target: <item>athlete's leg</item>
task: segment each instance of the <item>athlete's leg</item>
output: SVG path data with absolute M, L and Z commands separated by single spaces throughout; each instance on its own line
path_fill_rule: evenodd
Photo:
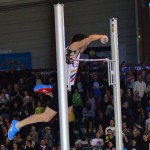
M 40 122 L 49 122 L 57 113 L 57 112 L 48 107 L 47 106 L 44 112 L 45 113 L 38 114 L 34 114 L 27 118 L 23 120 L 18 122 L 17 125 L 17 126 L 19 129 L 26 125 Z
M 8 131 L 8 137 L 11 141 L 14 137 L 14 136 L 20 129 L 21 128 L 26 125 L 27 125 L 40 122 L 48 122 L 58 113 L 52 109 L 48 107 L 47 106 L 44 112 L 45 113 L 39 114 L 34 114 L 27 118 L 21 121 L 13 120 L 13 121 Z

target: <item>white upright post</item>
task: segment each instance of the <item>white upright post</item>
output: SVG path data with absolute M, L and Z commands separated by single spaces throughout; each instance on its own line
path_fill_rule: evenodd
M 56 47 L 57 65 L 57 70 L 58 88 L 59 108 L 59 112 L 60 128 L 60 135 L 61 149 L 64 150 L 69 150 L 69 133 L 68 128 L 69 130 L 68 119 L 68 112 L 67 89 L 66 84 L 65 69 L 65 42 L 64 25 L 64 15 L 63 4 L 56 4 L 55 6 L 54 4 L 55 20 L 55 27 L 56 43 Z
M 122 150 L 123 148 L 122 130 L 122 123 L 121 106 L 120 89 L 120 82 L 119 65 L 119 58 L 118 41 L 118 33 L 117 24 L 117 20 L 116 18 L 112 18 L 111 20 L 110 18 L 110 23 L 111 45 L 112 60 L 114 60 L 114 63 L 112 65 L 112 69 L 113 75 L 112 79 L 113 79 L 115 84 L 113 84 L 113 96 L 114 102 L 115 118 L 115 128 L 116 144 L 116 150 Z

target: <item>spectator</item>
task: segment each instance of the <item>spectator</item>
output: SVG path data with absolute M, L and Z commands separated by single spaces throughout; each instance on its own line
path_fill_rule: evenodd
M 95 136 L 96 137 L 91 140 L 91 145 L 93 148 L 93 150 L 95 150 L 99 148 L 103 148 L 104 144 L 104 140 L 101 138 L 102 134 L 98 131 L 97 131 Z
M 46 142 L 43 138 L 40 143 L 40 150 L 50 150 L 50 149 L 46 143 Z
M 14 84 L 14 90 L 11 96 L 11 99 L 14 104 L 15 101 L 18 105 L 20 109 L 21 108 L 23 104 L 23 98 L 24 94 L 23 96 L 23 90 L 22 92 L 19 88 L 19 85 L 18 84 Z
M 6 97 L 5 93 L 2 92 L 0 95 L 0 114 L 6 117 L 7 116 L 8 117 L 9 116 L 9 112 L 10 102 L 8 97 Z
M 149 124 L 150 126 L 150 112 L 148 112 L 148 117 L 145 121 L 145 128 L 147 131 Z
M 92 131 L 93 127 L 93 120 L 95 116 L 95 114 L 91 108 L 91 106 L 89 102 L 87 102 L 85 107 L 83 109 L 83 121 L 85 125 L 87 134 L 88 137 L 89 135 Z
M 36 127 L 34 125 L 32 126 L 31 127 L 30 135 L 33 142 L 35 144 L 39 142 L 39 134 L 36 130 Z
M 35 108 L 35 114 L 39 114 L 44 112 L 44 106 L 43 108 L 42 103 L 43 102 L 39 101 L 38 100 L 37 105 Z
M 109 126 L 107 127 L 106 127 L 105 131 L 105 135 L 107 135 L 109 129 L 111 129 L 111 130 L 115 136 L 115 123 L 113 119 L 112 118 L 109 122 Z
M 107 144 L 106 148 L 104 149 L 107 150 L 116 150 L 114 145 L 112 141 L 109 141 Z
M 108 129 L 107 131 L 107 135 L 106 133 L 104 141 L 106 146 L 108 146 L 109 141 L 110 142 L 114 145 L 112 146 L 115 146 L 115 136 L 112 130 L 110 129 Z
M 54 142 L 54 138 L 50 127 L 48 125 L 46 128 L 45 126 L 44 133 L 42 136 L 42 139 L 45 139 L 47 142 L 48 147 L 51 149 L 53 146 Z
M 147 150 L 150 148 L 149 146 L 150 142 L 148 139 L 148 134 L 146 133 L 144 133 L 142 137 L 142 139 L 140 143 L 140 147 L 139 145 L 140 149 Z
M 129 150 L 140 150 L 137 145 L 137 141 L 134 139 L 131 140 L 131 144 L 128 149 Z
M 74 109 L 75 117 L 76 117 L 76 121 L 79 122 L 80 125 L 82 121 L 82 113 L 83 103 L 82 98 L 79 92 L 78 88 L 75 88 L 72 98 L 73 105 Z
M 134 91 L 139 91 L 139 95 L 142 99 L 143 98 L 146 88 L 146 83 L 142 80 L 142 76 L 140 75 L 138 75 L 138 81 L 136 81 L 135 80 L 134 87 L 133 91 L 136 92 Z
M 0 148 L 0 150 L 9 150 L 8 147 L 7 149 L 3 143 L 1 143 Z

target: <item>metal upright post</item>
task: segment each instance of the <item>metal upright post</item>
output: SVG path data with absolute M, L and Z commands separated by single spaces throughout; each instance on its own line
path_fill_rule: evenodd
M 68 119 L 68 112 L 67 89 L 66 84 L 65 69 L 65 42 L 64 25 L 64 15 L 63 4 L 56 4 L 55 6 L 54 4 L 55 20 L 55 27 L 56 43 L 56 47 L 57 65 L 57 71 L 58 85 L 58 89 L 59 107 L 59 111 L 60 129 L 60 135 L 61 149 L 64 150 L 69 150 L 69 133 L 68 128 L 69 130 Z
M 121 106 L 120 89 L 120 82 L 119 65 L 119 58 L 118 41 L 118 33 L 117 24 L 117 20 L 116 18 L 112 18 L 111 20 L 110 18 L 110 26 L 111 42 L 111 48 L 112 60 L 114 60 L 114 63 L 112 65 L 113 73 L 112 78 L 116 84 L 113 84 L 113 96 L 114 102 L 115 118 L 115 128 L 116 144 L 116 150 L 122 150 L 123 148 L 122 130 L 122 123 L 121 110 Z

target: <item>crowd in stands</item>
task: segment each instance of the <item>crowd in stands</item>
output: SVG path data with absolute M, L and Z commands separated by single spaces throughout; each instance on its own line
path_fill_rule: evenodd
M 0 74 L 0 150 L 56 150 L 60 149 L 59 122 L 59 114 L 48 123 L 42 123 L 32 124 L 22 128 L 17 134 L 12 141 L 9 141 L 7 134 L 10 124 L 13 119 L 21 120 L 35 113 L 42 113 L 47 105 L 52 99 L 40 93 L 33 93 L 33 87 L 38 84 L 51 84 L 56 77 L 56 70 L 50 76 L 42 75 L 38 73 L 31 73 L 30 70 L 15 70 L 13 64 L 8 72 Z M 99 149 L 104 150 L 116 150 L 115 129 L 114 104 L 113 89 L 108 83 L 107 72 L 107 63 L 99 62 L 87 62 L 89 63 L 80 62 L 75 84 L 72 91 L 73 112 L 69 116 L 69 128 L 70 146 L 73 149 L 80 150 L 84 150 L 84 141 L 87 141 L 86 148 L 97 150 Z M 128 70 L 124 61 L 120 66 L 120 95 L 122 123 L 122 128 L 123 150 L 149 150 L 150 136 L 150 72 L 143 66 L 142 70 L 138 71 L 136 70 L 134 65 Z M 85 131 L 82 130 L 83 127 Z

